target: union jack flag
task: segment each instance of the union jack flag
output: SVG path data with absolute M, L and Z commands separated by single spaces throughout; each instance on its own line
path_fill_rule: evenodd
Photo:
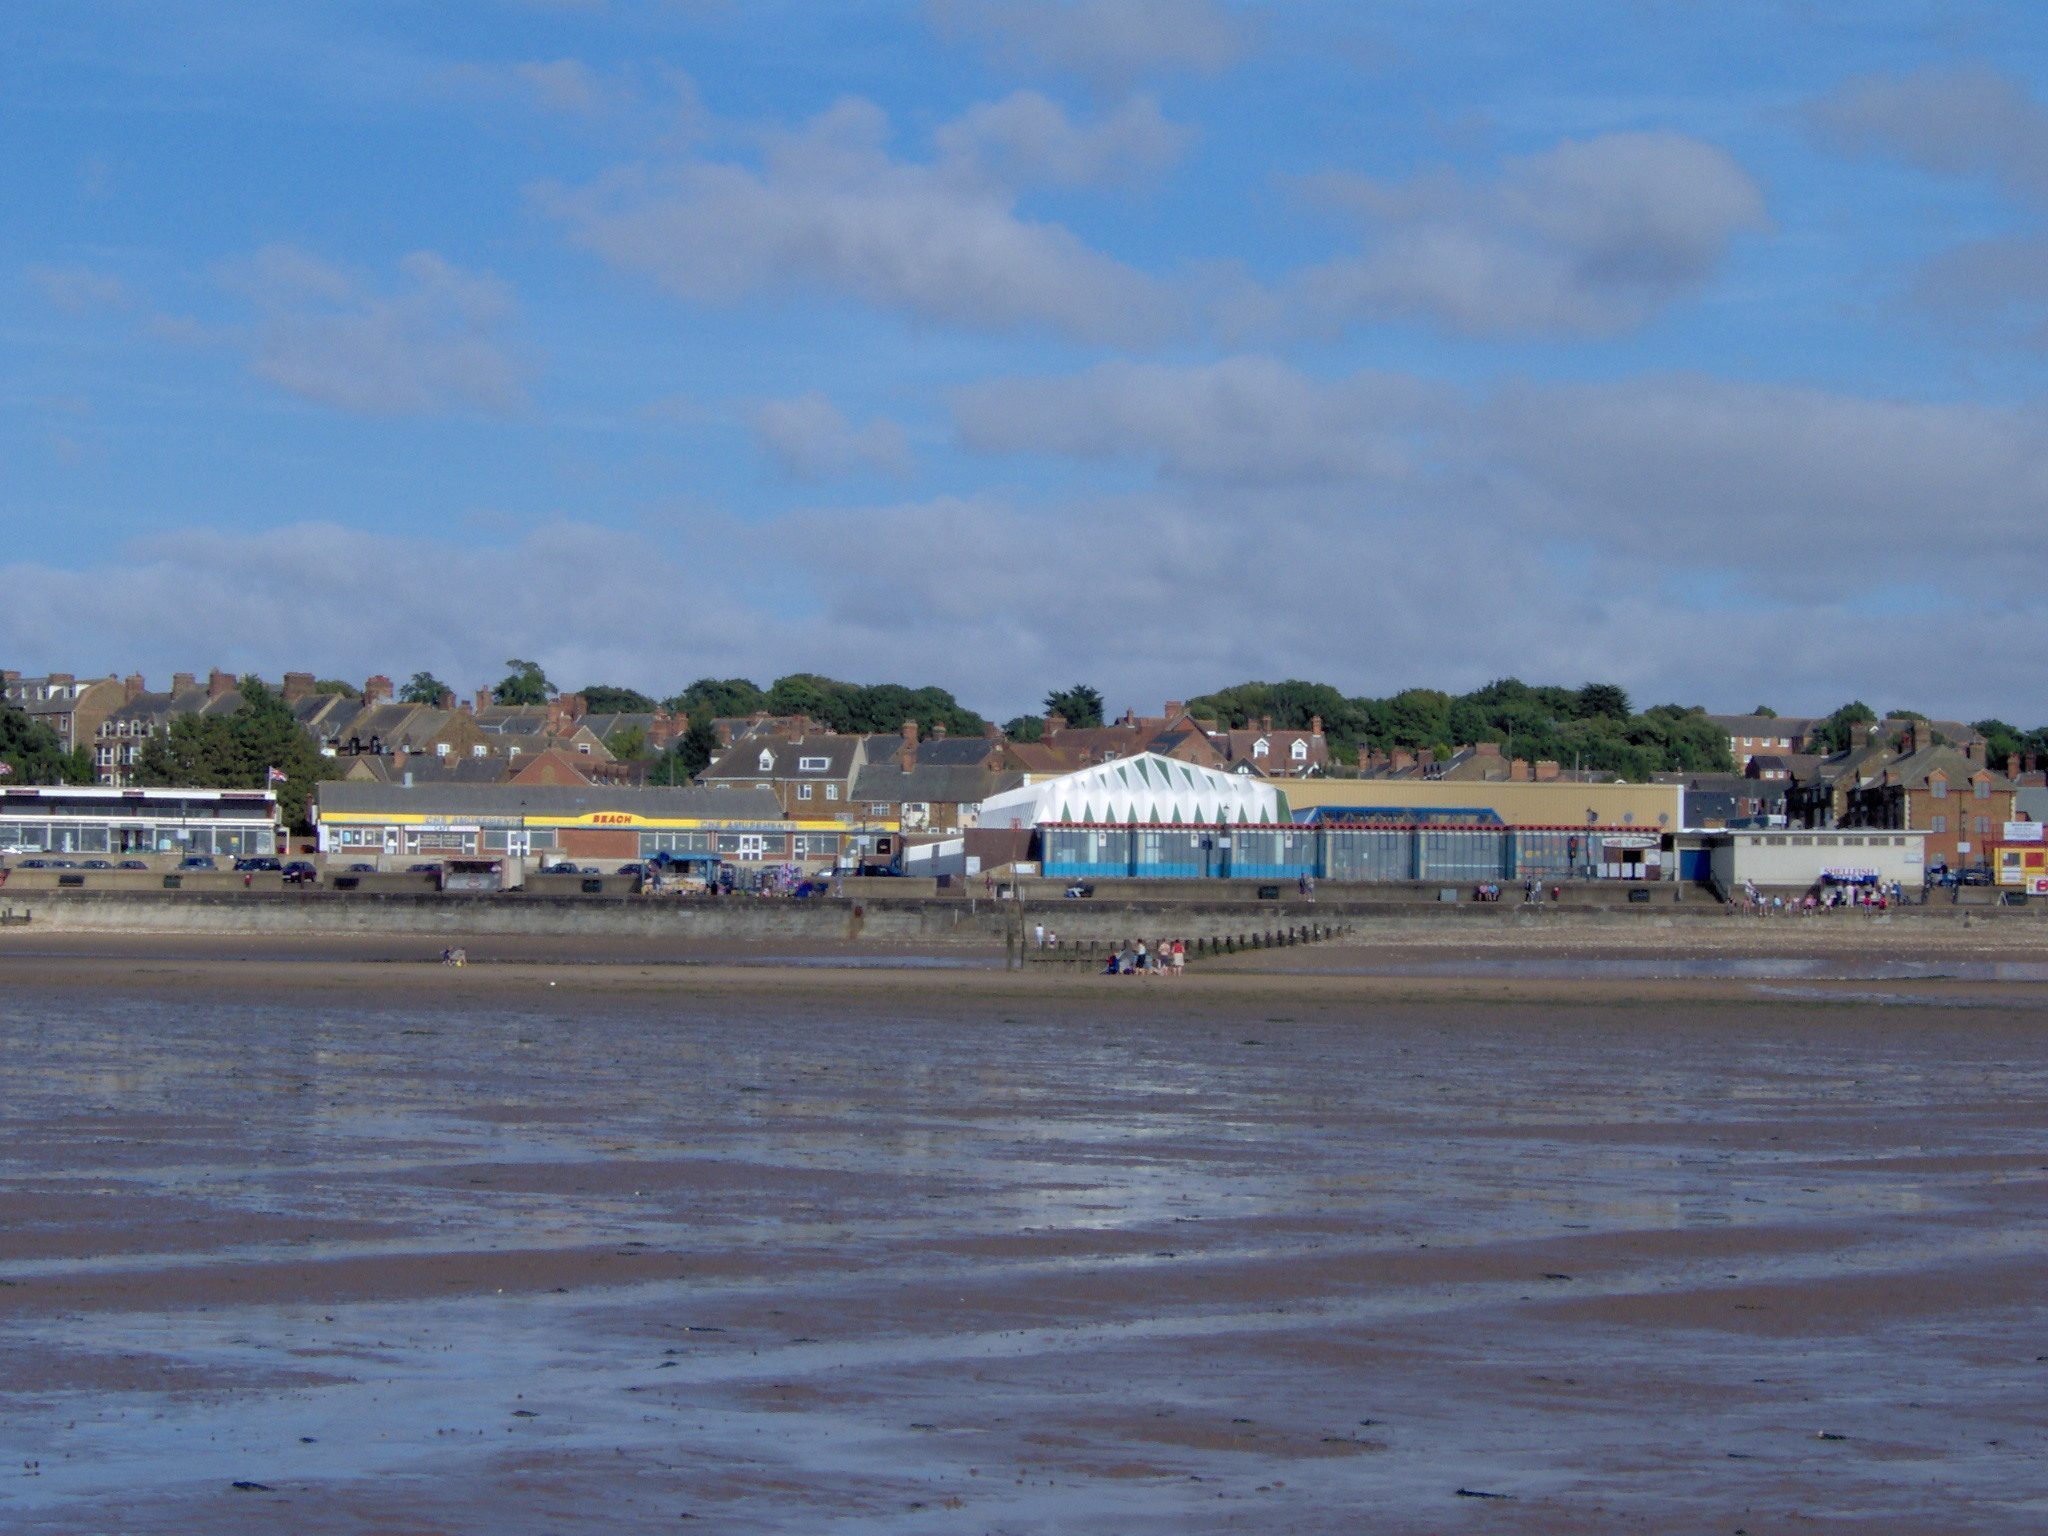
M 272 766 L 267 772 L 268 782 L 274 784 L 288 782 L 288 773 Z
M 13 765 L 4 761 L 0 761 L 0 777 L 12 776 L 14 770 Z

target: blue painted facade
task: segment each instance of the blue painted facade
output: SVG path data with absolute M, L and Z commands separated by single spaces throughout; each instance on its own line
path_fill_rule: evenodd
M 1626 879 L 1661 878 L 1656 864 L 1625 867 L 1604 849 L 1608 836 L 1640 838 L 1631 828 L 1512 828 L 1495 819 L 1492 823 L 1438 821 L 1421 825 L 1340 825 L 1325 821 L 1279 826 L 1133 826 L 1054 824 L 1040 829 L 1042 870 L 1050 878 L 1142 878 L 1292 880 L 1305 875 L 1336 882 L 1439 882 L 1453 884 L 1601 876 Z M 1703 862 L 1695 874 L 1681 869 L 1681 878 L 1705 879 Z

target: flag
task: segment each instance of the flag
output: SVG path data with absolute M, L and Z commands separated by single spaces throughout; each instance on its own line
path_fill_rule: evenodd
M 14 770 L 13 765 L 4 761 L 0 761 L 0 777 L 12 776 Z
M 268 782 L 274 784 L 284 783 L 288 781 L 288 774 L 283 770 L 273 767 L 268 770 Z

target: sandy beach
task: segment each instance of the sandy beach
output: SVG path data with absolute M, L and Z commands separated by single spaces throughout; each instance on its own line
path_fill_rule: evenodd
M 436 944 L 6 937 L 0 1063 L 0 1451 L 9 1531 L 770 1532 L 1649 1531 L 2015 1532 L 2048 1517 L 2044 1257 L 2048 1257 L 2048 990 L 2023 947 L 1777 944 L 1732 957 L 1767 974 L 1731 974 L 1657 945 L 1320 947 L 1224 960 L 1178 982 L 1118 980 L 952 952 L 577 954 L 525 941 L 443 968 Z

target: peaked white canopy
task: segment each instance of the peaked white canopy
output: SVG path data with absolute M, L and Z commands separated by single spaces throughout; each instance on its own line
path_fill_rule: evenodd
M 981 803 L 978 825 L 984 828 L 1033 827 L 1050 823 L 1141 824 L 1285 823 L 1290 817 L 1285 796 L 1266 780 L 1212 770 L 1150 752 L 1100 764 L 995 796 Z

